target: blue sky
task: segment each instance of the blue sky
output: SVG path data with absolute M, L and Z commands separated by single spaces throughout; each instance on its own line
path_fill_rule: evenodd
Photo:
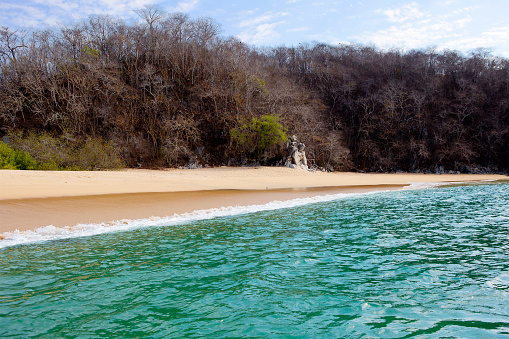
M 448 49 L 466 52 L 479 47 L 492 49 L 494 55 L 509 57 L 509 0 L 448 0 L 388 1 L 364 0 L 360 1 L 340 0 L 279 0 L 229 1 L 207 0 L 156 1 L 152 0 L 98 0 L 94 1 L 42 0 L 29 1 L 21 0 L 0 1 L 0 25 L 15 29 L 32 27 L 41 28 L 63 24 L 86 17 L 91 14 L 108 14 L 128 20 L 135 20 L 134 10 L 153 3 L 170 12 L 178 11 L 188 13 L 192 17 L 211 17 L 221 25 L 223 35 L 237 37 L 246 43 L 258 46 L 295 46 L 301 43 L 317 41 L 333 44 L 344 43 L 373 44 L 380 48 L 396 48 L 404 50 L 434 47 L 439 50 Z

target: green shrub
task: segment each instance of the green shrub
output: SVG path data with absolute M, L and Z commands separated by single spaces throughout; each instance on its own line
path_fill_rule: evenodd
M 106 142 L 96 138 L 91 138 L 86 140 L 81 148 L 76 153 L 76 166 L 90 170 L 107 169 L 120 168 L 125 166 L 122 160 L 117 155 L 114 146 L 112 142 Z
M 279 117 L 276 115 L 265 115 L 259 118 L 254 118 L 248 123 L 244 124 L 237 128 L 230 130 L 230 137 L 251 152 L 256 152 L 259 159 L 268 155 L 267 152 L 273 147 L 288 141 L 288 137 L 283 127 L 279 121 Z
M 116 150 L 111 142 L 106 142 L 99 138 L 89 138 L 85 140 L 73 137 L 69 135 L 53 136 L 46 132 L 38 133 L 31 132 L 25 135 L 18 132 L 9 135 L 14 148 L 29 153 L 39 164 L 39 169 L 44 170 L 93 170 L 119 168 L 124 167 L 124 163 L 117 154 Z
M 26 152 L 21 151 L 13 149 L 8 145 L 1 141 L 0 142 L 0 169 L 10 169 L 29 170 L 38 169 L 38 165 L 36 161 Z

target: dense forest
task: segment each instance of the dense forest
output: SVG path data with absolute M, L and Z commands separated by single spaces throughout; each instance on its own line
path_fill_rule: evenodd
M 509 172 L 509 60 L 492 56 L 487 50 L 479 49 L 466 55 L 453 51 L 422 50 L 402 51 L 382 51 L 373 46 L 355 45 L 302 44 L 297 47 L 258 48 L 247 45 L 235 38 L 221 36 L 219 24 L 208 18 L 193 19 L 183 13 L 165 13 L 152 6 L 138 11 L 142 23 L 130 23 L 108 16 L 92 16 L 88 20 L 58 29 L 31 31 L 13 30 L 3 27 L 0 32 L 0 137 L 10 147 L 29 154 L 39 162 L 53 162 L 56 167 L 80 168 L 184 166 L 191 162 L 212 166 L 221 165 L 280 164 L 287 151 L 285 143 L 292 134 L 305 144 L 310 165 L 330 170 L 450 172 Z

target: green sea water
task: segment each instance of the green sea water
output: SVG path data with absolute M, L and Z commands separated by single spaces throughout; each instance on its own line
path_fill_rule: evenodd
M 386 192 L 345 197 L 333 201 L 192 222 L 164 227 L 149 227 L 113 233 L 0 248 L 0 338 L 509 338 L 509 182 Z

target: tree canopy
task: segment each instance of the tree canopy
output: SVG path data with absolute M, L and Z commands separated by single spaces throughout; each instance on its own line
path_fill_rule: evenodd
M 194 19 L 183 13 L 167 13 L 150 6 L 138 12 L 144 22 L 132 25 L 108 16 L 91 16 L 88 20 L 56 30 L 42 30 L 29 33 L 3 27 L 0 32 L 0 136 L 29 135 L 33 132 L 46 133 L 58 139 L 106 140 L 128 166 L 180 166 L 197 157 L 203 164 L 216 165 L 283 158 L 285 134 L 295 134 L 306 144 L 310 164 L 340 170 L 386 171 L 509 171 L 509 60 L 493 56 L 484 49 L 474 50 L 468 55 L 446 50 L 383 51 L 371 46 L 353 45 L 302 44 L 297 47 L 258 48 L 246 45 L 237 39 L 220 35 L 220 26 L 210 18 Z M 242 132 L 251 139 L 252 146 L 241 145 Z M 22 147 L 23 136 L 16 145 Z

